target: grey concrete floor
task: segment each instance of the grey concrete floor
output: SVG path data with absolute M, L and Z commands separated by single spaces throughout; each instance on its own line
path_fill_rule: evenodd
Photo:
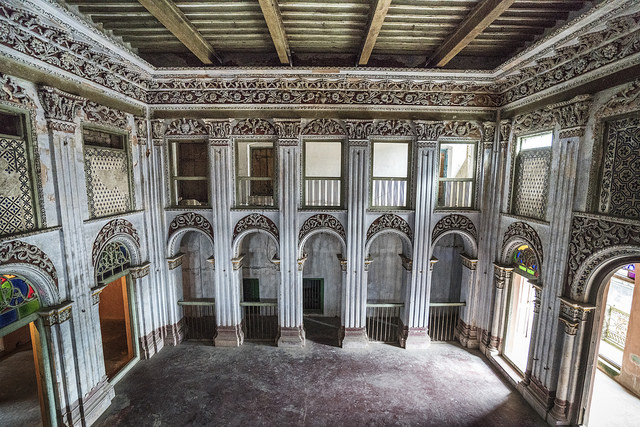
M 16 352 L 7 356 L 0 361 L 0 426 L 13 426 L 31 427 L 42 426 L 41 412 L 38 394 L 37 381 L 33 353 L 30 348 Z
M 308 340 L 305 348 L 287 349 L 247 342 L 240 348 L 218 348 L 208 345 L 184 343 L 176 347 L 167 347 L 151 359 L 140 361 L 116 387 L 116 397 L 108 411 L 96 423 L 101 426 L 193 426 L 216 425 L 249 426 L 333 426 L 390 425 L 421 426 L 425 425 L 450 426 L 530 426 L 545 425 L 519 394 L 500 377 L 477 351 L 469 351 L 454 344 L 434 344 L 424 351 L 408 351 L 392 345 L 376 344 L 361 350 L 347 350 Z

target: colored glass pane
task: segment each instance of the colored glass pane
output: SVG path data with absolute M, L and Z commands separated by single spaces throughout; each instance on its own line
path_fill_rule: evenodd
M 623 269 L 627 271 L 627 277 L 631 279 L 635 279 L 636 275 L 635 268 L 635 264 L 630 264 L 623 267 Z
M 0 328 L 7 326 L 37 311 L 40 307 L 40 302 L 37 293 L 31 284 L 24 279 L 15 275 L 0 275 Z
M 530 249 L 528 245 L 523 245 L 518 247 L 514 255 L 514 262 L 518 269 L 525 272 L 529 275 L 537 278 L 539 273 L 538 270 L 537 260 L 534 252 Z

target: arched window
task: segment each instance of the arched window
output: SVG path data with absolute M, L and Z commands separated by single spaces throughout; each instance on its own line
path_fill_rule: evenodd
M 128 249 L 120 243 L 116 242 L 110 242 L 105 247 L 99 259 L 96 273 L 98 282 L 105 282 L 105 279 L 116 276 L 126 270 L 131 266 L 131 255 Z
M 539 274 L 537 260 L 535 254 L 531 248 L 527 245 L 522 245 L 517 248 L 514 255 L 514 262 L 517 267 L 521 272 L 525 272 L 530 276 L 537 278 Z
M 0 329 L 17 321 L 25 318 L 39 309 L 41 305 L 37 292 L 29 282 L 18 276 L 10 274 L 0 275 Z

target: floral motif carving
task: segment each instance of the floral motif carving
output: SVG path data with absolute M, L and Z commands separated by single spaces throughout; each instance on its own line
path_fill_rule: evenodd
M 124 112 L 101 105 L 91 101 L 87 101 L 84 106 L 84 110 L 88 120 L 100 124 L 108 124 L 123 129 L 127 127 L 127 118 Z
M 616 115 L 626 113 L 631 111 L 640 110 L 640 79 L 638 79 L 613 96 L 603 107 L 598 113 L 597 116 L 602 117 Z
M 591 258 L 595 254 L 605 249 L 615 246 L 633 246 L 640 247 L 640 225 L 612 221 L 603 217 L 575 215 L 572 222 L 571 233 L 568 254 L 568 265 L 567 282 L 570 287 L 571 294 L 579 297 L 584 293 L 585 287 L 591 273 L 603 262 L 617 254 L 626 254 L 625 250 L 616 253 L 609 251 L 602 257 Z M 585 264 L 586 259 L 590 259 L 589 263 Z
M 445 123 L 442 121 L 416 121 L 415 123 L 417 135 L 419 140 L 424 141 L 437 141 L 444 131 L 445 127 Z
M 515 238 L 519 238 L 527 242 L 528 244 L 538 257 L 539 264 L 543 264 L 543 248 L 538 234 L 531 226 L 524 222 L 520 221 L 510 224 L 503 237 L 503 245 L 502 249 L 503 254 L 509 240 Z
M 515 134 L 520 134 L 543 130 L 551 128 L 555 125 L 555 118 L 551 109 L 540 109 L 529 113 L 516 116 L 513 123 L 513 130 Z
M 317 229 L 330 229 L 334 231 L 346 242 L 346 233 L 344 228 L 340 221 L 332 215 L 326 214 L 316 214 L 307 219 L 303 224 L 299 232 L 299 241 L 302 241 L 308 234 Z
M 188 213 L 181 214 L 175 217 L 169 226 L 168 240 L 177 232 L 184 228 L 195 228 L 200 230 L 211 238 L 212 242 L 214 238 L 212 225 L 206 218 L 199 214 L 192 212 L 186 212 Z
M 345 125 L 348 137 L 352 140 L 365 140 L 369 138 L 373 131 L 374 125 L 373 121 L 351 120 L 345 121 Z
M 240 121 L 233 127 L 232 134 L 237 135 L 276 135 L 276 131 L 273 125 L 269 121 L 262 119 L 245 119 Z
M 551 105 L 549 108 L 551 108 L 558 124 L 560 125 L 560 138 L 566 138 L 576 136 L 582 136 L 584 132 L 584 127 L 587 122 L 592 101 L 592 95 L 583 95 L 566 102 Z
M 0 72 L 0 100 L 3 100 L 24 105 L 34 109 L 34 105 L 33 101 L 26 92 L 23 87 L 18 84 L 10 77 Z
M 300 134 L 300 128 L 301 124 L 299 120 L 276 120 L 275 125 L 277 132 L 279 138 L 284 139 L 297 139 Z
M 140 239 L 136 230 L 130 222 L 124 219 L 115 219 L 110 221 L 102 227 L 95 240 L 93 245 L 92 256 L 92 263 L 94 267 L 97 265 L 98 258 L 102 250 L 107 243 L 117 235 L 126 235 L 133 239 L 137 246 L 140 247 Z
M 45 117 L 50 120 L 57 120 L 67 122 L 73 122 L 75 118 L 84 105 L 86 101 L 84 98 L 78 96 L 72 95 L 55 88 L 45 86 L 40 88 L 39 92 L 39 96 L 45 113 Z
M 58 284 L 58 278 L 56 270 L 50 258 L 37 247 L 18 240 L 4 242 L 0 244 L 0 264 L 10 264 L 15 263 L 32 265 L 47 274 L 57 286 Z
M 391 229 L 396 230 L 406 235 L 410 242 L 412 239 L 412 231 L 406 220 L 394 214 L 384 214 L 373 221 L 373 222 L 368 229 L 367 234 L 367 242 L 376 234 L 386 229 Z
M 208 135 L 208 131 L 200 121 L 193 119 L 182 118 L 177 120 L 172 121 L 167 127 L 165 133 L 167 135 Z
M 488 121 L 483 123 L 483 136 L 482 140 L 485 148 L 492 148 L 495 138 L 496 128 L 496 123 Z
M 146 144 L 147 136 L 148 135 L 147 128 L 147 120 L 143 117 L 134 117 L 134 122 L 136 133 L 138 139 L 138 143 L 142 145 Z
M 477 122 L 471 121 L 416 121 L 416 129 L 419 140 L 430 141 L 435 141 L 442 137 L 450 137 L 471 138 L 481 140 L 483 133 L 483 129 Z
M 390 136 L 414 136 L 416 133 L 413 127 L 411 122 L 402 120 L 384 120 L 376 123 L 374 133 L 375 135 Z
M 501 146 L 506 146 L 508 143 L 512 127 L 512 125 L 511 120 L 501 120 L 500 123 L 500 142 Z
M 345 131 L 341 124 L 338 121 L 329 119 L 321 118 L 322 119 L 317 119 L 310 122 L 303 128 L 302 133 L 304 135 L 345 135 Z
M 461 231 L 472 236 L 474 240 L 477 240 L 477 233 L 476 228 L 472 221 L 465 216 L 456 214 L 451 214 L 444 217 L 437 222 L 432 233 L 432 244 L 443 234 L 450 231 Z
M 227 120 L 204 120 L 205 126 L 207 130 L 210 137 L 216 139 L 221 139 L 228 138 L 231 132 L 231 123 Z
M 271 234 L 279 242 L 279 232 L 277 227 L 273 221 L 264 215 L 255 213 L 246 216 L 239 220 L 234 228 L 233 235 L 233 239 L 237 238 L 238 235 L 244 231 L 251 229 L 255 229 L 264 230 Z

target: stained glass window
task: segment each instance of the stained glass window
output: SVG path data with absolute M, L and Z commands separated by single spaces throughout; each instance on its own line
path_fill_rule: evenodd
M 0 275 L 0 328 L 7 326 L 37 311 L 40 307 L 40 302 L 37 293 L 31 284 L 24 279 L 14 275 L 8 274 Z
M 635 264 L 630 264 L 623 267 L 623 270 L 625 270 L 627 274 L 627 277 L 631 279 L 635 279 L 636 275 L 635 266 Z
M 123 245 L 117 242 L 111 242 L 106 245 L 98 261 L 97 274 L 97 278 L 99 282 L 103 282 L 106 279 L 115 276 L 129 268 L 131 264 L 131 256 L 127 248 Z
M 538 269 L 537 260 L 535 254 L 532 249 L 530 249 L 528 245 L 523 245 L 518 247 L 514 255 L 514 262 L 519 270 L 525 272 L 529 275 L 537 278 L 539 273 Z

